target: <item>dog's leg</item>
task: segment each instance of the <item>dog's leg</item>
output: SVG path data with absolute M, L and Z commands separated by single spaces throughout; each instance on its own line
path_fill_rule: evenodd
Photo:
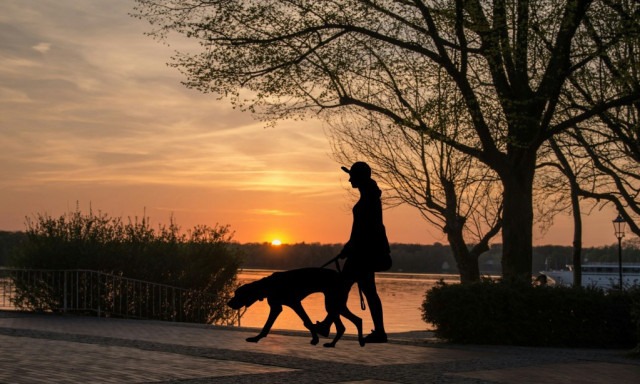
M 300 302 L 296 302 L 290 305 L 289 305 L 303 321 L 303 325 L 311 332 L 312 337 L 311 344 L 316 345 L 319 341 L 315 328 L 313 324 L 302 306 Z
M 334 322 L 336 327 L 336 335 L 334 338 L 331 343 L 326 343 L 325 342 L 324 347 L 334 348 L 337 342 L 342 336 L 344 334 L 345 328 L 342 322 L 341 322 L 339 314 L 336 314 Z
M 365 344 L 362 329 L 362 322 L 361 318 L 354 314 L 345 306 L 340 314 L 349 320 L 356 326 L 358 334 L 358 339 L 360 346 L 364 346 Z
M 324 337 L 328 337 L 330 332 L 330 328 L 333 323 L 333 322 L 328 315 L 325 319 L 320 322 L 316 322 L 314 326 L 316 333 Z
M 267 320 L 262 330 L 258 335 L 254 337 L 250 337 L 245 340 L 248 342 L 258 342 L 262 338 L 266 337 L 274 323 L 276 319 L 282 311 L 282 304 L 270 304 L 270 312 Z
M 331 314 L 334 308 L 341 302 L 337 301 L 337 297 L 340 297 L 341 291 L 335 291 L 335 287 L 331 291 L 324 293 L 325 297 L 325 308 L 327 311 L 327 316 L 320 322 L 316 322 L 314 327 L 316 332 L 320 335 L 324 337 L 328 337 L 330 333 L 331 326 L 334 322 L 333 317 Z M 346 302 L 347 297 L 344 295 L 344 301 Z

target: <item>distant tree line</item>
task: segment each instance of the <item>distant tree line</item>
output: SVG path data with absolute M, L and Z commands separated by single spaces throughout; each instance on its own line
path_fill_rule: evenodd
M 289 269 L 322 265 L 337 255 L 342 248 L 342 244 L 303 243 L 274 246 L 269 243 L 248 243 L 239 245 L 246 257 L 242 268 L 275 269 Z M 391 244 L 391 249 L 393 264 L 390 272 L 433 273 L 450 273 L 455 274 L 459 272 L 450 246 L 436 243 L 431 245 L 409 244 Z M 561 269 L 572 262 L 572 246 L 563 246 L 547 245 L 534 247 L 533 260 L 533 269 L 536 273 L 546 269 Z M 502 244 L 496 244 L 491 247 L 489 251 L 481 255 L 479 259 L 480 270 L 484 274 L 499 274 L 501 270 Z M 609 246 L 586 248 L 583 253 L 583 262 L 617 262 L 617 244 Z M 623 261 L 640 263 L 640 241 L 629 241 L 623 244 Z
M 234 244 L 244 256 L 243 268 L 270 269 L 278 269 L 282 270 L 322 265 L 337 255 L 342 248 L 343 244 L 298 243 L 274 246 L 269 243 Z M 458 273 L 457 266 L 449 245 L 437 243 L 431 245 L 411 244 L 395 244 L 391 245 L 393 264 L 390 272 L 435 273 Z M 572 262 L 572 246 L 545 245 L 534 247 L 533 260 L 533 271 L 537 272 L 547 269 L 561 269 Z M 24 232 L 8 232 L 0 231 L 0 266 L 8 265 L 9 254 L 20 249 L 27 237 Z M 499 274 L 501 270 L 501 263 L 502 248 L 501 244 L 493 244 L 489 251 L 481 255 L 479 259 L 480 270 L 484 274 Z M 583 250 L 583 262 L 617 262 L 617 244 L 587 248 Z M 640 242 L 637 238 L 623 242 L 623 262 L 640 263 Z

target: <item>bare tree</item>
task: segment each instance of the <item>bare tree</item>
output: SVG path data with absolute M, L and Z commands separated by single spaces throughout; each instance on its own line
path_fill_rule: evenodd
M 612 204 L 627 222 L 631 231 L 640 237 L 640 228 L 638 224 L 640 217 L 640 99 L 631 103 L 600 111 L 597 115 L 598 119 L 590 124 L 580 123 L 566 133 L 572 142 L 569 149 L 571 156 L 580 156 L 590 163 L 594 181 L 577 191 L 580 196 L 598 200 L 605 204 Z M 570 78 L 571 92 L 566 98 L 571 109 L 585 110 L 606 102 L 622 92 L 629 94 L 640 92 L 640 3 L 631 0 L 609 1 L 600 6 L 602 10 L 599 17 L 589 18 L 585 24 L 590 39 L 598 50 L 600 59 L 597 63 L 591 63 L 592 71 L 580 70 Z M 610 45 L 601 36 L 620 34 L 616 45 Z M 590 92 L 595 87 L 599 92 Z
M 374 165 L 374 171 L 387 187 L 391 197 L 386 199 L 387 204 L 407 204 L 418 209 L 426 221 L 437 227 L 445 233 L 452 250 L 463 283 L 478 281 L 480 277 L 478 259 L 481 254 L 489 250 L 489 241 L 501 230 L 501 192 L 498 178 L 491 170 L 476 160 L 453 149 L 442 142 L 431 139 L 425 132 L 417 131 L 370 114 L 341 113 L 330 120 L 328 132 L 335 157 L 342 163 L 348 164 L 360 159 L 365 159 Z M 434 100 L 423 113 L 430 130 L 455 130 L 461 134 L 465 131 L 462 127 L 470 122 L 465 120 L 464 108 L 454 86 L 441 81 L 437 85 L 437 92 L 433 94 Z
M 637 223 L 640 216 L 640 102 L 635 102 L 601 111 L 597 114 L 598 118 L 577 124 L 556 138 L 550 139 L 549 144 L 558 161 L 550 164 L 558 168 L 567 180 L 570 187 L 568 195 L 571 201 L 570 209 L 574 219 L 574 249 L 573 253 L 574 285 L 581 286 L 581 248 L 582 226 L 580 206 L 580 199 L 590 199 L 593 206 L 614 205 L 636 235 L 640 235 L 640 231 Z M 595 5 L 598 17 L 587 17 L 584 22 L 586 31 L 584 44 L 592 44 L 598 52 L 599 59 L 574 72 L 569 78 L 569 84 L 560 101 L 563 110 L 568 116 L 576 110 L 583 111 L 596 108 L 622 92 L 632 94 L 640 91 L 640 4 L 636 1 L 604 1 Z M 610 45 L 601 36 L 617 35 L 616 44 Z
M 272 119 L 336 110 L 366 111 L 390 120 L 397 125 L 419 132 L 483 163 L 499 176 L 502 186 L 503 273 L 505 277 L 530 280 L 532 264 L 533 186 L 539 151 L 548 139 L 616 108 L 639 101 L 640 94 L 637 90 L 611 89 L 607 97 L 583 109 L 558 110 L 559 101 L 569 85 L 569 79 L 581 70 L 590 74 L 602 59 L 600 47 L 615 48 L 625 41 L 629 24 L 615 8 L 622 0 L 566 0 L 560 3 L 550 0 L 337 0 L 322 2 L 306 0 L 255 1 L 243 0 L 137 0 L 136 15 L 152 22 L 156 37 L 175 31 L 198 40 L 202 47 L 201 52 L 177 54 L 173 64 L 185 72 L 187 86 L 229 97 L 233 103 Z M 430 129 L 422 113 L 437 80 L 431 78 L 433 65 L 441 68 L 460 93 L 471 122 L 468 131 L 461 135 Z M 613 33 L 605 33 L 600 29 L 590 30 L 588 21 L 602 17 L 604 10 Z M 584 89 L 589 95 L 601 91 L 594 86 Z
M 543 173 L 543 178 L 553 180 L 546 186 L 554 186 L 545 188 L 547 191 L 556 190 L 556 194 L 550 194 L 557 198 L 560 193 L 560 202 L 569 199 L 569 203 L 563 206 L 562 203 L 554 205 L 555 209 L 548 209 L 546 214 L 553 215 L 562 211 L 570 211 L 572 215 L 574 227 L 573 234 L 573 250 L 572 254 L 573 268 L 573 282 L 574 286 L 581 286 L 582 278 L 581 270 L 582 256 L 582 215 L 580 201 L 581 181 L 579 175 L 581 175 L 580 170 L 584 167 L 584 163 L 580 165 L 571 162 L 575 158 L 567 158 L 556 138 L 549 138 L 549 145 L 556 160 L 540 164 L 541 167 L 546 166 L 550 166 L 556 169 L 562 175 L 555 178 L 551 177 L 548 171 Z M 563 188 L 567 183 L 569 188 Z
M 556 162 L 543 163 L 558 168 L 569 187 L 564 197 L 570 199 L 570 205 L 558 208 L 556 212 L 566 210 L 572 213 L 574 224 L 573 257 L 574 285 L 581 286 L 582 214 L 580 200 L 591 200 L 591 207 L 600 209 L 607 205 L 614 205 L 636 235 L 640 235 L 637 222 L 640 210 L 640 165 L 634 157 L 625 155 L 619 148 L 611 148 L 612 141 L 606 128 L 600 124 L 594 129 L 576 128 L 567 135 L 550 139 L 549 143 L 556 158 Z M 558 187 L 561 182 L 556 179 L 554 186 Z

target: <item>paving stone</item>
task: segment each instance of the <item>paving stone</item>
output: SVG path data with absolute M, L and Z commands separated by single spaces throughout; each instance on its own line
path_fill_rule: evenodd
M 255 334 L 257 330 L 162 322 L 30 314 L 13 314 L 0 311 L 0 383 L 233 383 L 327 383 L 358 384 L 415 383 L 517 383 L 560 382 L 596 383 L 600 382 L 635 383 L 640 375 L 640 361 L 625 357 L 626 350 L 586 350 L 485 346 L 464 346 L 435 343 L 431 340 L 408 338 L 406 334 L 385 344 L 374 344 L 360 347 L 354 337 L 345 337 L 332 349 L 309 345 L 309 336 L 301 332 L 274 332 L 257 344 L 244 342 L 245 338 Z

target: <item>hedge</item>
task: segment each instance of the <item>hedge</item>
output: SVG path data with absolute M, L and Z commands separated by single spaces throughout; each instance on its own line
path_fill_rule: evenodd
M 470 284 L 446 284 L 442 282 L 427 291 L 422 307 L 423 320 L 436 325 L 436 336 L 457 343 L 494 344 L 533 346 L 573 347 L 634 347 L 638 342 L 640 331 L 640 289 L 636 288 L 624 292 L 587 288 L 535 286 L 519 283 L 497 281 L 484 281 Z

